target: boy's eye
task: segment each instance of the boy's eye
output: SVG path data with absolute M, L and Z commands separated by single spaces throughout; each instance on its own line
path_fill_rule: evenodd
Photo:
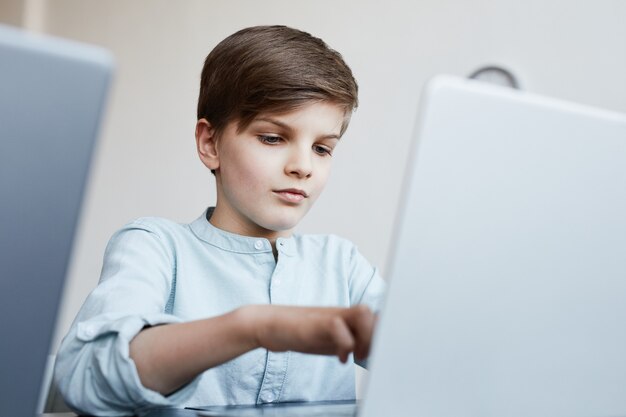
M 318 153 L 317 154 L 325 156 L 325 155 L 332 156 L 332 150 L 329 148 L 322 146 L 318 145 L 314 145 L 313 148 L 314 152 Z
M 282 139 L 282 138 L 278 136 L 264 135 L 260 135 L 259 134 L 258 139 L 260 142 L 273 145 L 279 143 Z

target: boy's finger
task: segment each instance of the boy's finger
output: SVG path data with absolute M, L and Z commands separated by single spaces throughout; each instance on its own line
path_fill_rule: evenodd
M 372 335 L 375 322 L 375 316 L 369 308 L 365 305 L 358 305 L 350 309 L 348 324 L 356 340 L 355 353 L 356 359 L 366 359 L 369 353 Z
M 330 331 L 333 342 L 335 346 L 335 353 L 344 364 L 347 360 L 349 354 L 355 349 L 355 340 L 346 322 L 341 317 L 337 316 L 332 319 Z

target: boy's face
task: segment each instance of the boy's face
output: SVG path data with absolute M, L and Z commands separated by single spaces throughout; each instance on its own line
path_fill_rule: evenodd
M 309 210 L 325 186 L 331 167 L 332 152 L 338 143 L 345 112 L 341 107 L 328 102 L 314 102 L 294 111 L 277 114 L 261 114 L 244 130 L 237 132 L 237 124 L 233 122 L 226 126 L 222 134 L 213 144 L 209 141 L 206 146 L 212 146 L 213 153 L 209 159 L 202 152 L 200 139 L 199 146 L 201 158 L 207 167 L 216 170 L 217 192 L 217 204 L 211 220 L 212 224 L 224 230 L 243 235 L 271 238 L 290 235 L 292 230 Z

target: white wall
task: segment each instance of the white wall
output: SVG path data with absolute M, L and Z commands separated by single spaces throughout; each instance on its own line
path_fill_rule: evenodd
M 407 151 L 412 132 L 421 87 L 427 78 L 438 72 L 466 75 L 483 64 L 502 64 L 519 76 L 523 89 L 626 112 L 626 24 L 626 2 L 622 0 L 585 2 L 558 0 L 477 0 L 469 1 L 435 0 L 382 2 L 357 0 L 335 1 L 324 0 L 308 1 L 271 0 L 261 1 L 158 1 L 30 0 L 24 22 L 32 29 L 102 45 L 112 50 L 118 61 L 117 75 L 89 185 L 54 346 L 58 344 L 88 292 L 97 284 L 105 242 L 116 229 L 135 217 L 147 215 L 165 216 L 184 223 L 196 218 L 207 205 L 215 202 L 213 179 L 196 158 L 193 137 L 197 88 L 203 59 L 212 47 L 226 36 L 243 27 L 261 24 L 285 24 L 309 31 L 340 51 L 352 68 L 359 83 L 361 105 L 334 159 L 334 172 L 327 190 L 299 229 L 304 232 L 332 232 L 354 240 L 371 262 L 384 268 Z

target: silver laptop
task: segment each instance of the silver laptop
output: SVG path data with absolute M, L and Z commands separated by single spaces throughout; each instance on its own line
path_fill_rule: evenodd
M 27 33 L 0 25 L 0 264 L 2 268 L 0 282 L 0 416 L 35 416 L 45 366 L 81 203 L 83 191 L 112 66 L 111 56 L 101 49 Z
M 398 215 L 388 271 L 390 289 L 374 342 L 369 382 L 358 414 L 363 417 L 402 416 L 560 417 L 626 415 L 626 116 L 475 81 L 443 76 L 433 79 L 425 89 Z M 259 415 L 334 415 L 332 408 L 299 407 L 256 407 Z M 250 410 L 206 408 L 201 415 L 252 415 Z M 342 408 L 338 415 L 353 413 Z

